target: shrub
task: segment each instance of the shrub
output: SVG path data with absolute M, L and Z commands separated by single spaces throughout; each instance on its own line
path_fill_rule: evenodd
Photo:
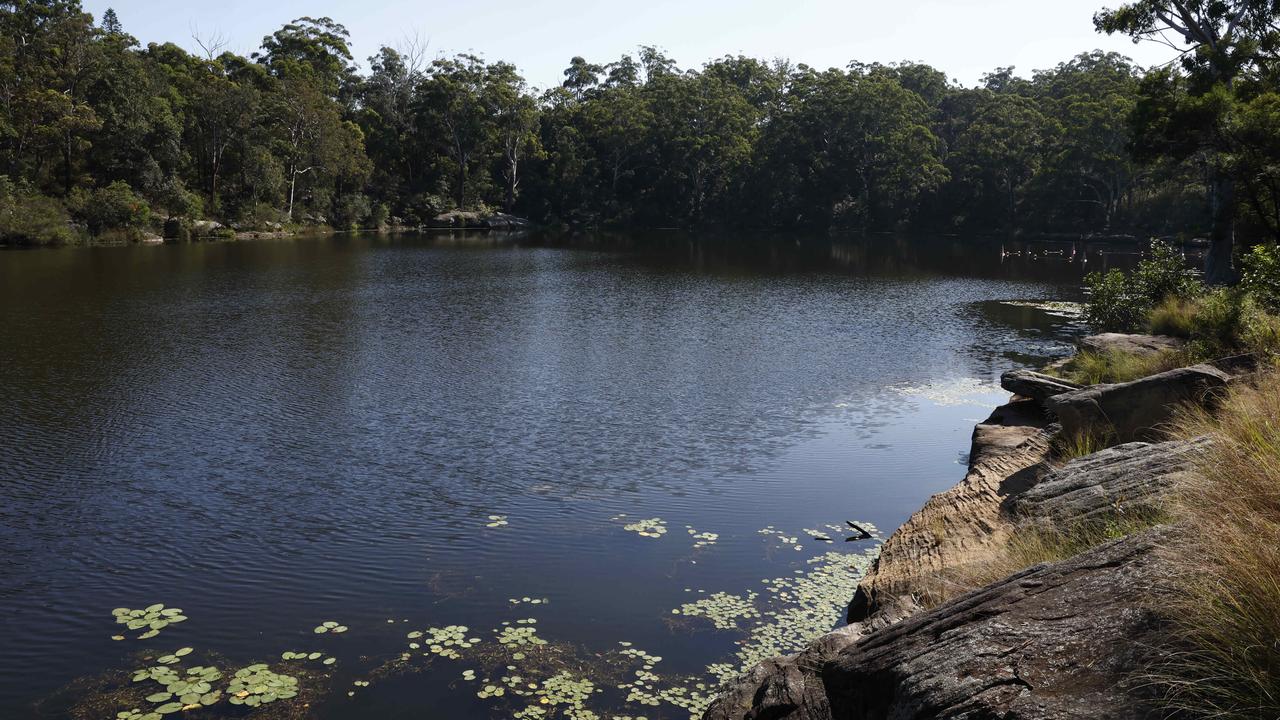
M 389 206 L 385 203 L 380 203 L 372 209 L 367 221 L 367 226 L 374 229 L 381 229 L 386 225 L 390 216 L 390 211 Z
M 1091 273 L 1084 279 L 1090 295 L 1085 310 L 1086 320 L 1095 328 L 1106 331 L 1132 331 L 1145 327 L 1149 312 L 1167 297 L 1192 298 L 1204 291 L 1194 272 L 1187 269 L 1182 255 L 1170 245 L 1159 241 L 1152 241 L 1150 257 L 1141 261 L 1131 274 L 1113 270 L 1106 273 Z
M 126 182 L 116 181 L 104 188 L 100 188 L 88 193 L 82 192 L 74 193 L 71 202 L 73 212 L 86 224 L 93 235 L 101 235 L 105 230 L 124 229 L 139 229 L 147 226 L 151 218 L 150 208 L 146 201 L 135 193 Z
M 339 230 L 349 230 L 357 228 L 364 224 L 371 211 L 369 199 L 364 194 L 356 193 L 348 193 L 338 196 L 334 201 L 331 208 L 330 219 L 332 227 Z
M 71 244 L 79 239 L 72 229 L 70 216 L 62 203 L 55 199 L 37 193 L 25 186 L 18 185 L 10 181 L 7 176 L 0 176 L 0 241 L 19 244 L 42 245 Z
M 192 220 L 199 219 L 203 213 L 203 200 L 201 196 L 188 190 L 179 178 L 171 178 L 164 183 L 160 190 L 158 199 L 163 205 L 167 213 L 167 218 L 184 218 Z
M 1280 313 L 1280 248 L 1274 245 L 1256 245 L 1241 260 L 1242 267 L 1240 288 L 1250 295 L 1268 311 L 1274 313 Z

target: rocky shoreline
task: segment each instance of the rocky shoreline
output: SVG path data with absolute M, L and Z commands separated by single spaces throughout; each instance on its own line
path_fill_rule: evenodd
M 704 715 L 707 720 L 866 720 L 885 718 L 1140 718 L 1150 714 L 1140 671 L 1158 658 L 1161 597 L 1176 591 L 1173 574 L 1157 550 L 1177 532 L 1159 521 L 1159 500 L 1194 464 L 1207 439 L 1166 440 L 1159 433 L 1182 403 L 1213 404 L 1223 388 L 1255 371 L 1252 358 L 1242 357 L 1176 369 L 1130 382 L 1082 387 L 1050 375 L 1021 370 L 1004 373 L 1001 385 L 1014 396 L 974 429 L 968 472 L 959 484 L 934 496 L 883 543 L 877 564 L 862 580 L 848 609 L 848 625 L 815 640 L 800 654 L 766 661 L 726 686 Z M 1015 539 L 1044 528 L 1066 535 L 1151 517 L 1120 538 L 1098 543 L 1057 562 L 1040 563 L 974 584 Z M 1168 338 L 1110 335 L 1085 338 L 1081 347 L 1155 353 L 1169 346 Z M 1063 439 L 1082 433 L 1107 434 L 1113 446 L 1067 460 L 1057 456 Z

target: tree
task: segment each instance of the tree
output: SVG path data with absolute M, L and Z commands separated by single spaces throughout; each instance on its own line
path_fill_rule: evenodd
M 487 68 L 481 59 L 472 55 L 463 54 L 451 59 L 441 58 L 433 62 L 419 88 L 415 110 L 423 137 L 434 138 L 437 147 L 452 161 L 454 172 L 453 196 L 458 209 L 465 208 L 472 166 L 480 155 L 486 151 L 493 137 L 493 127 L 484 98 L 488 76 Z
M 1195 96 L 1213 95 L 1218 85 L 1230 91 L 1239 77 L 1272 60 L 1280 40 L 1280 6 L 1273 0 L 1143 0 L 1100 11 L 1093 20 L 1100 32 L 1126 34 L 1136 41 L 1149 40 L 1165 44 L 1179 52 L 1183 68 L 1191 78 L 1190 93 Z M 1206 279 L 1212 283 L 1228 282 L 1233 276 L 1232 263 L 1237 208 L 1235 181 L 1223 168 L 1214 166 L 1210 181 L 1211 203 L 1213 209 L 1211 244 L 1206 265 Z M 1217 133 L 1207 128 L 1200 144 L 1201 148 L 1216 151 Z
M 484 89 L 484 98 L 492 118 L 497 142 L 502 151 L 502 173 L 505 189 L 504 206 L 507 212 L 513 211 L 519 190 L 520 174 L 520 162 L 526 151 L 537 147 L 537 107 L 528 93 L 524 80 L 516 71 L 515 65 L 500 62 L 489 66 Z
M 301 17 L 285 25 L 279 30 L 263 39 L 262 52 L 253 54 L 253 58 L 267 67 L 278 77 L 298 73 L 301 66 L 311 71 L 319 89 L 331 98 L 338 98 L 350 89 L 355 73 L 352 56 L 348 45 L 349 33 L 344 26 L 327 17 L 316 18 Z
M 123 34 L 123 29 L 116 13 L 113 8 L 108 7 L 104 13 L 100 24 L 103 32 L 109 35 L 118 35 Z
M 1011 231 L 1017 226 L 1019 201 L 1044 161 L 1046 151 L 1056 139 L 1059 128 L 1041 113 L 1032 100 L 1018 95 L 988 91 L 976 118 L 957 139 L 955 152 L 961 160 L 963 177 L 977 188 L 994 188 L 999 195 L 987 195 L 1002 198 L 1004 226 Z
M 589 90 L 599 84 L 599 76 L 606 70 L 602 66 L 590 63 L 580 56 L 576 56 L 571 59 L 570 66 L 563 71 L 565 79 L 561 86 L 571 91 L 577 99 L 581 100 Z

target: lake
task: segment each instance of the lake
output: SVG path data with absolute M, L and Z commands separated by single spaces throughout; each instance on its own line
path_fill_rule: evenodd
M 670 234 L 561 242 L 435 236 L 341 236 L 278 241 L 0 252 L 0 627 L 0 717 L 106 717 L 138 707 L 142 715 L 168 703 L 146 700 L 169 684 L 130 676 L 182 647 L 194 651 L 160 664 L 185 677 L 192 666 L 220 668 L 224 679 L 257 662 L 298 680 L 297 699 L 275 675 L 255 717 L 609 717 L 686 718 L 710 695 L 717 679 L 762 653 L 792 651 L 805 633 L 833 628 L 876 543 L 846 541 L 849 520 L 890 532 L 928 497 L 962 478 L 972 425 L 1008 396 L 997 388 L 1001 371 L 1066 353 L 1079 322 L 1034 302 L 1076 299 L 1083 271 L 1126 259 L 1066 245 L 885 237 L 709 239 Z M 161 603 L 186 617 L 144 640 L 128 612 Z M 224 696 L 178 717 L 243 716 Z

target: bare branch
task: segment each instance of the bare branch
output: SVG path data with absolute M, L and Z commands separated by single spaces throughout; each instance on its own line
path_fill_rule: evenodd
M 211 33 L 206 35 L 201 35 L 197 24 L 193 23 L 189 27 L 190 33 L 193 40 L 202 50 L 209 61 L 213 61 L 228 44 L 229 40 L 220 30 L 215 30 Z

